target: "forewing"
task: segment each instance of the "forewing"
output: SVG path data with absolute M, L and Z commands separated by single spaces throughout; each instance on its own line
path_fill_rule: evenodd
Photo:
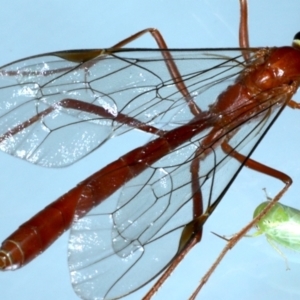
M 267 238 L 270 240 L 271 246 L 273 241 L 277 242 L 280 245 L 288 248 L 295 251 L 300 251 L 300 239 L 299 235 L 300 229 L 300 225 L 299 221 L 300 219 L 299 215 L 299 211 L 293 209 L 294 208 L 285 207 L 287 214 L 290 218 L 288 220 L 280 222 L 270 223 L 270 227 L 266 233 Z M 297 214 L 295 214 L 295 210 Z
M 192 116 L 181 93 L 174 84 L 160 51 L 143 51 L 121 51 L 93 58 L 83 63 L 73 62 L 63 58 L 75 54 L 84 57 L 85 51 L 52 53 L 17 61 L 0 68 L 0 93 L 1 97 L 0 108 L 0 150 L 33 163 L 48 167 L 59 167 L 69 165 L 83 157 L 115 135 L 125 132 L 133 128 L 143 129 L 144 124 L 166 129 L 186 123 Z M 231 77 L 240 70 L 241 57 L 238 51 L 228 51 L 237 58 L 229 61 L 223 51 L 210 52 L 201 50 L 181 51 L 173 50 L 172 54 L 192 97 L 196 97 L 205 91 L 205 96 L 199 104 L 204 111 L 226 84 L 226 79 Z M 214 92 L 210 93 L 210 85 L 215 85 Z M 125 120 L 124 115 L 129 116 L 130 120 Z M 223 84 L 217 84 L 219 79 Z

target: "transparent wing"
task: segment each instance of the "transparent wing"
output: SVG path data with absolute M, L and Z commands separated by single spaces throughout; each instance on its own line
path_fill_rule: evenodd
M 282 107 L 278 106 L 258 111 L 255 116 L 249 114 L 249 118 L 236 127 L 224 131 L 217 141 L 205 148 L 203 142 L 213 128 L 207 128 L 163 157 L 129 182 L 118 192 L 113 195 L 102 204 L 95 208 L 86 216 L 76 221 L 72 227 L 69 244 L 69 262 L 72 282 L 75 292 L 85 299 L 115 299 L 130 293 L 147 283 L 165 269 L 178 252 L 179 242 L 184 226 L 193 220 L 194 197 L 195 193 L 201 193 L 206 206 L 209 206 L 216 201 L 228 187 L 242 166 L 239 162 L 231 158 L 218 146 L 226 139 L 232 148 L 247 156 L 253 149 L 271 124 Z M 238 55 L 231 59 L 222 52 L 208 54 L 204 53 L 184 53 L 181 59 L 172 53 L 181 72 L 185 83 L 193 99 L 202 110 L 206 112 L 226 86 L 231 85 L 241 70 L 242 60 Z M 153 90 L 162 97 L 156 100 L 170 102 L 168 107 L 171 112 L 159 113 L 159 118 L 154 121 L 163 124 L 163 128 L 171 129 L 185 124 L 194 117 L 190 111 L 186 102 L 168 75 L 163 76 L 158 65 L 150 73 L 159 74 L 163 82 Z M 199 189 L 195 191 L 191 187 L 193 168 L 196 161 Z M 275 93 L 270 93 L 270 97 L 265 96 L 266 102 L 273 103 Z M 215 116 L 202 121 L 212 124 Z M 275 96 L 284 101 L 285 96 L 279 93 Z M 189 69 L 181 68 L 189 64 Z M 80 215 L 80 201 L 78 212 Z
M 0 149 L 12 155 L 46 167 L 59 167 L 69 165 L 83 157 L 98 147 L 114 135 L 123 133 L 133 128 L 137 128 L 154 133 L 156 129 L 149 126 L 167 129 L 186 122 L 193 117 L 182 94 L 174 84 L 160 51 L 120 51 L 90 59 L 83 63 L 74 62 L 64 58 L 81 57 L 96 50 L 51 53 L 22 60 L 0 67 Z M 225 51 L 179 51 L 173 50 L 172 54 L 192 97 L 196 97 L 206 91 L 205 95 L 198 104 L 204 111 L 226 84 L 226 80 L 240 71 L 240 54 L 233 50 L 227 52 L 236 59 L 228 60 Z M 211 94 L 210 85 L 216 86 Z

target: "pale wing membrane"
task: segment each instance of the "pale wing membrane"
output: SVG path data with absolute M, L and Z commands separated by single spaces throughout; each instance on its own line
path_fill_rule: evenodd
M 217 200 L 231 183 L 233 178 L 241 168 L 241 164 L 227 155 L 220 149 L 219 144 L 227 138 L 231 147 L 247 156 L 253 149 L 271 124 L 282 107 L 278 106 L 261 112 L 229 132 L 225 132 L 224 136 L 211 147 L 207 155 L 199 147 L 203 138 L 209 134 L 209 129 L 203 132 L 159 160 L 142 173 L 133 179 L 101 205 L 93 209 L 88 215 L 74 223 L 71 232 L 69 247 L 69 262 L 72 282 L 74 289 L 79 296 L 85 299 L 115 299 L 130 293 L 147 283 L 161 272 L 170 262 L 177 253 L 180 237 L 183 227 L 193 219 L 193 197 L 190 183 L 191 179 L 190 165 L 195 157 L 195 151 L 201 158 L 198 176 L 205 205 L 210 205 Z M 188 88 L 198 106 L 205 110 L 214 102 L 220 92 L 230 83 L 229 78 L 233 81 L 232 75 L 238 73 L 240 69 L 239 65 L 235 60 L 229 61 L 226 66 L 211 70 L 214 66 L 220 64 L 220 57 L 215 56 L 210 62 L 212 67 L 207 66 L 201 71 L 181 70 L 184 59 L 176 61 Z M 173 118 L 167 113 L 158 120 L 169 129 L 179 125 L 184 120 L 193 118 L 186 104 L 176 111 Z M 184 101 L 174 88 L 166 84 L 165 87 L 169 88 L 170 96 L 166 93 L 163 97 L 168 100 L 174 98 L 171 108 Z M 279 95 L 277 99 L 283 99 L 284 95 Z M 202 60 L 197 68 L 202 68 Z M 191 65 L 198 64 L 196 60 Z M 78 208 L 80 215 L 80 202 Z
M 89 153 L 113 136 L 139 126 L 137 121 L 161 128 L 168 125 L 165 129 L 169 129 L 179 124 L 183 124 L 192 117 L 184 99 L 171 78 L 160 51 L 121 51 L 109 56 L 100 56 L 81 64 L 64 60 L 53 53 L 38 56 L 18 61 L 0 68 L 0 150 L 33 163 L 48 167 L 59 167 L 71 164 Z M 229 60 L 224 56 L 224 52 L 216 51 L 213 55 L 207 51 L 174 51 L 173 55 L 191 95 L 196 98 L 199 93 L 205 92 L 205 96 L 198 105 L 206 111 L 213 98 L 226 86 L 226 80 L 240 71 L 240 54 L 236 50 L 227 51 L 237 59 Z M 103 115 L 90 110 L 85 112 L 79 104 L 68 107 L 69 100 L 78 100 L 103 109 Z M 121 114 L 129 115 L 133 120 L 125 122 L 117 122 Z M 212 95 L 210 86 L 223 81 L 217 85 Z

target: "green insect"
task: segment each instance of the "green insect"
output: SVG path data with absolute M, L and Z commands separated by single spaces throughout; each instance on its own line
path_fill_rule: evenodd
M 300 251 L 300 210 L 278 203 L 276 203 L 270 210 L 257 224 L 258 230 L 251 236 L 257 236 L 263 234 L 265 234 L 268 240 L 274 241 L 281 245 L 293 250 Z M 254 210 L 253 218 L 257 216 L 268 204 L 270 202 L 263 202 Z
M 283 253 L 277 247 L 276 243 L 280 245 L 295 251 L 300 251 L 300 210 L 284 205 L 280 203 L 276 203 L 260 221 L 256 225 L 258 230 L 252 234 L 247 236 L 255 237 L 264 234 L 271 245 L 284 259 L 288 268 L 287 260 Z M 267 201 L 262 203 L 254 210 L 253 219 L 270 203 Z

